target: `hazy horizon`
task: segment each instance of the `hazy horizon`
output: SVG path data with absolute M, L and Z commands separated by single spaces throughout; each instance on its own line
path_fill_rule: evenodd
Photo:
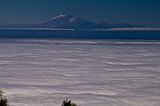
M 149 0 L 140 0 L 142 1 L 136 0 L 132 1 L 126 0 L 121 1 L 115 0 L 103 0 L 99 1 L 95 0 L 90 1 L 88 0 L 71 0 L 67 1 L 63 0 L 33 0 L 35 1 L 29 0 L 22 0 L 24 1 L 18 0 L 11 1 L 9 0 L 5 0 L 0 1 L 0 8 L 1 6 L 0 13 L 1 13 L 0 20 L 0 25 L 13 24 L 32 24 L 41 23 L 45 22 L 54 17 L 61 14 L 69 14 L 74 16 L 81 17 L 90 21 L 95 22 L 121 23 L 125 23 L 141 25 L 155 27 L 160 27 L 160 13 L 159 15 L 160 7 L 160 1 L 156 0 L 151 1 Z

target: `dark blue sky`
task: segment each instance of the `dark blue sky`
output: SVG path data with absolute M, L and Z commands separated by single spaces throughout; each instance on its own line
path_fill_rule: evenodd
M 143 25 L 150 26 L 160 27 L 160 0 L 0 0 L 0 24 L 11 24 L 32 23 L 39 23 L 47 21 L 51 18 L 57 15 L 65 13 L 68 14 L 80 17 L 82 17 L 95 22 L 101 22 L 103 21 L 111 23 L 127 23 Z

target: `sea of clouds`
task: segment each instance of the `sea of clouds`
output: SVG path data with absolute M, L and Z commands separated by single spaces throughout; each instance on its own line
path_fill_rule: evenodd
M 0 88 L 4 91 L 6 96 L 8 97 L 10 106 L 60 106 L 63 100 L 66 98 L 70 99 L 81 106 L 160 106 L 160 41 L 126 41 L 89 40 L 17 40 L 0 40 Z

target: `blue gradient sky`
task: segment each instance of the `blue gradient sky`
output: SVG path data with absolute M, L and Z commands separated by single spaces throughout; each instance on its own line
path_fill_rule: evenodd
M 0 24 L 17 24 L 28 23 L 26 24 L 33 23 L 39 23 L 47 21 L 51 18 L 57 15 L 65 13 L 68 14 L 80 17 L 82 17 L 95 22 L 103 22 L 103 21 L 111 23 L 127 23 L 143 25 L 149 26 L 160 27 L 160 0 L 0 0 Z

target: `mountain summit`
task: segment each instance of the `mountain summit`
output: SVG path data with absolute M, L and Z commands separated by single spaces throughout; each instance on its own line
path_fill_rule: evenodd
M 48 22 L 44 24 L 48 27 L 49 27 L 53 28 L 51 27 L 56 28 L 76 28 L 81 29 L 82 27 L 82 29 L 86 28 L 84 29 L 89 28 L 93 28 L 95 25 L 95 23 L 93 23 L 82 18 L 72 16 L 67 14 L 62 14 L 64 15 L 60 15 L 53 18 Z

